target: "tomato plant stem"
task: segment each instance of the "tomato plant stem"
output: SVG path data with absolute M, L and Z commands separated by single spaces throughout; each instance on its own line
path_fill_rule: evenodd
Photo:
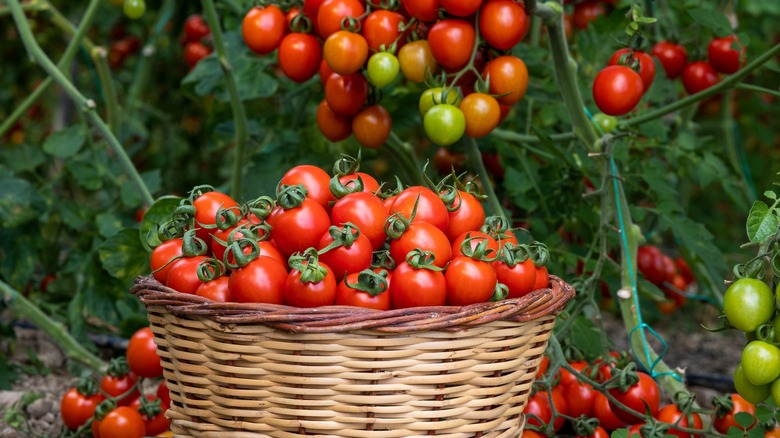
M 95 64 L 101 86 L 101 90 L 106 104 L 106 116 L 110 130 L 115 133 L 119 133 L 119 123 L 120 109 L 113 80 L 112 80 L 109 66 L 107 60 L 107 51 L 102 47 L 93 48 L 92 59 L 96 60 Z
M 157 22 L 154 25 L 152 33 L 148 39 L 141 52 L 141 56 L 136 69 L 136 73 L 127 93 L 127 106 L 132 109 L 137 108 L 141 93 L 149 82 L 152 64 L 151 60 L 156 51 L 156 46 L 161 35 L 164 35 L 165 27 L 175 12 L 176 0 L 164 0 L 159 9 Z
M 97 127 L 119 159 L 122 166 L 138 189 L 144 202 L 149 206 L 155 201 L 146 185 L 129 157 L 109 127 L 95 111 L 96 104 L 93 100 L 87 99 L 59 69 L 43 51 L 34 37 L 18 0 L 8 0 L 8 4 L 15 21 L 18 31 L 27 51 L 40 66 L 61 86 L 81 110 L 85 112 L 88 119 Z
M 503 208 L 494 190 L 487 171 L 484 164 L 480 150 L 475 139 L 464 135 L 463 139 L 464 147 L 468 164 L 473 167 L 473 171 L 482 183 L 482 189 L 487 197 L 487 201 L 489 209 L 486 213 L 499 216 L 509 223 Z
M 68 357 L 81 363 L 96 371 L 104 370 L 107 364 L 85 348 L 81 343 L 71 336 L 66 327 L 61 323 L 52 319 L 37 306 L 0 279 L 0 290 L 3 298 L 16 315 L 20 315 L 28 319 L 47 334 L 65 352 Z M 9 0 L 13 3 L 17 0 Z
M 780 97 L 780 91 L 743 83 L 740 83 L 735 86 L 735 88 L 748 91 L 752 91 L 764 94 L 767 94 L 776 97 Z
M 213 0 L 203 0 L 202 3 L 205 16 L 213 37 L 214 47 L 222 69 L 234 116 L 235 136 L 233 170 L 231 177 L 231 195 L 235 198 L 241 197 L 242 182 L 245 165 L 245 147 L 248 137 L 246 113 L 238 92 L 238 87 L 231 64 L 228 60 L 219 19 Z

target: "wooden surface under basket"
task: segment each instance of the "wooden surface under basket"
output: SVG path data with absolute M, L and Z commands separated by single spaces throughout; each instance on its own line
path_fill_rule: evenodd
M 213 437 L 300 437 L 304 436 L 382 438 L 423 436 L 464 437 L 519 437 L 525 424 L 522 413 L 558 312 L 574 294 L 572 287 L 552 275 L 549 288 L 537 290 L 522 298 L 462 307 L 447 306 L 379 311 L 340 306 L 306 309 L 264 304 L 214 303 L 193 295 L 178 293 L 145 276 L 138 279 L 132 290 L 146 306 L 173 401 L 167 416 L 173 419 L 172 429 L 176 436 Z

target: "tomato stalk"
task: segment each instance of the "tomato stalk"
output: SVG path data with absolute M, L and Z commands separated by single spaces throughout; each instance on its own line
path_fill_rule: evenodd
M 239 95 L 237 82 L 233 73 L 233 69 L 227 57 L 220 23 L 213 0 L 202 0 L 205 17 L 212 34 L 216 54 L 223 72 L 226 88 L 230 97 L 231 106 L 234 118 L 235 130 L 235 153 L 231 178 L 231 195 L 235 198 L 240 198 L 245 164 L 245 146 L 248 140 L 247 119 L 245 109 Z
M 144 202 L 148 205 L 154 204 L 154 199 L 133 163 L 112 131 L 96 111 L 96 103 L 91 99 L 85 97 L 50 59 L 37 43 L 18 0 L 9 0 L 8 3 L 23 42 L 28 52 L 32 57 L 66 92 L 75 102 L 77 107 L 84 111 L 91 122 L 97 127 L 119 159 L 120 163 L 139 191 Z M 83 22 L 81 27 L 86 27 Z
M 96 371 L 100 371 L 106 368 L 107 364 L 88 350 L 79 341 L 72 337 L 66 327 L 61 323 L 49 317 L 37 306 L 5 282 L 0 279 L 0 289 L 2 293 L 3 301 L 13 309 L 15 315 L 19 315 L 27 318 L 51 338 L 65 353 L 68 357 L 81 363 Z

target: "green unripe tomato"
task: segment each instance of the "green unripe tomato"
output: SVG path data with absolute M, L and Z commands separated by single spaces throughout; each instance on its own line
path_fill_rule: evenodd
M 134 20 L 140 18 L 144 15 L 146 7 L 144 0 L 124 0 L 123 9 L 124 12 L 127 17 Z
M 768 322 L 773 315 L 775 306 L 774 296 L 768 285 L 760 280 L 749 278 L 741 278 L 731 284 L 724 295 L 723 303 L 725 315 L 732 326 L 744 332 L 753 332 L 760 326 Z
M 745 378 L 751 383 L 756 386 L 766 385 L 772 382 L 780 376 L 780 348 L 758 339 L 747 344 L 743 350 L 740 364 Z
M 593 116 L 593 121 L 601 130 L 604 134 L 609 133 L 614 130 L 617 126 L 617 118 L 603 113 L 598 113 Z
M 754 404 L 759 404 L 768 398 L 771 394 L 770 385 L 767 384 L 763 385 L 754 385 L 744 376 L 744 372 L 741 364 L 739 364 L 735 370 L 734 375 L 734 385 L 737 392 L 740 395 L 748 401 Z
M 442 87 L 433 87 L 435 88 L 430 88 L 424 91 L 420 97 L 418 105 L 421 116 L 425 116 L 429 109 L 436 105 L 445 103 L 459 107 L 460 99 L 458 92 L 453 89 L 448 89 L 444 102 L 442 94 L 444 90 Z
M 770 390 L 772 398 L 776 405 L 780 406 L 780 378 L 772 382 L 770 386 Z
M 449 104 L 440 104 L 432 107 L 424 115 L 423 122 L 426 133 L 432 142 L 441 146 L 447 146 L 459 140 L 463 135 L 465 131 L 465 117 L 462 111 L 456 106 Z
M 372 55 L 369 59 L 367 65 L 368 79 L 376 87 L 381 88 L 391 83 L 398 75 L 400 70 L 400 66 L 398 58 L 393 54 L 385 52 L 379 52 Z

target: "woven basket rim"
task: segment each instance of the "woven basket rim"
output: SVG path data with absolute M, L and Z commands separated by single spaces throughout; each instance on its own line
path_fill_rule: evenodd
M 220 303 L 192 294 L 182 293 L 163 285 L 151 276 L 138 276 L 130 292 L 138 297 L 145 306 L 162 306 L 173 315 L 180 317 L 196 317 L 205 318 L 223 324 L 260 324 L 295 333 L 341 333 L 365 330 L 392 333 L 400 333 L 436 330 L 456 331 L 496 321 L 529 322 L 548 315 L 557 315 L 575 294 L 574 288 L 555 275 L 550 275 L 550 282 L 547 288 L 538 289 L 522 297 L 495 302 L 480 303 L 464 306 L 417 307 L 384 311 L 350 306 L 327 306 L 312 308 L 299 308 L 290 306 L 264 303 Z

